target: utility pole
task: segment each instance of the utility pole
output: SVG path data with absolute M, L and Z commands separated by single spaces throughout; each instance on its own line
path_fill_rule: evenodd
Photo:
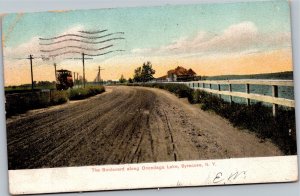
M 33 77 L 33 72 L 32 63 L 32 59 L 34 59 L 30 53 L 29 57 L 31 70 L 31 81 L 32 87 L 31 85 L 32 92 L 34 88 Z
M 77 74 L 77 81 L 76 79 L 77 82 L 78 87 L 79 86 L 78 73 Z
M 105 70 L 100 68 L 102 67 L 100 66 L 98 66 L 98 81 L 100 85 L 101 81 L 101 70 Z
M 98 66 L 98 76 L 97 79 L 99 83 L 100 81 L 100 66 Z
M 85 65 L 84 58 L 85 54 L 83 53 L 82 52 L 82 56 L 83 70 L 83 86 L 85 89 Z
M 74 80 L 74 85 L 76 85 L 75 82 L 75 72 L 73 72 L 74 78 L 73 76 Z
M 57 67 L 56 63 L 54 63 L 55 75 L 55 82 L 57 82 L 57 72 L 56 67 Z

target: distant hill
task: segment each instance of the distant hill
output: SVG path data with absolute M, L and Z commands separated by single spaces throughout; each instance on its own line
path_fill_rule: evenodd
M 287 71 L 285 72 L 270 73 L 260 74 L 242 75 L 228 75 L 214 76 L 210 76 L 204 77 L 204 79 L 209 80 L 224 80 L 241 79 L 274 79 L 289 80 L 293 80 L 293 72 L 291 71 Z

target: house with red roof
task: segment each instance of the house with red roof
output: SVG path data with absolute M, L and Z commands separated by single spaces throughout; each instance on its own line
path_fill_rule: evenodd
M 169 70 L 166 77 L 167 81 L 173 81 L 171 82 L 180 81 L 191 81 L 195 79 L 196 75 L 196 74 L 191 68 L 187 70 L 183 67 L 179 66 L 178 67 L 172 70 Z

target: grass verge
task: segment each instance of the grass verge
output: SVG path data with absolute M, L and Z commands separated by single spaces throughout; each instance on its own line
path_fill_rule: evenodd
M 79 100 L 87 98 L 101 93 L 105 92 L 105 90 L 104 86 L 91 86 L 84 88 L 72 89 L 70 90 L 69 97 L 70 100 Z

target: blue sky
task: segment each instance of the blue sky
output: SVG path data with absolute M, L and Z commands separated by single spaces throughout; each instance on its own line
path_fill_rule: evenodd
M 290 31 L 289 10 L 288 4 L 284 0 L 264 2 L 266 6 L 261 6 L 261 2 L 217 4 L 206 4 L 179 6 L 168 6 L 144 8 L 129 8 L 90 10 L 73 11 L 58 13 L 49 12 L 33 13 L 24 14 L 11 33 L 7 33 L 9 28 L 18 15 L 12 14 L 5 16 L 3 24 L 3 31 L 4 35 L 9 37 L 5 44 L 7 47 L 15 47 L 20 44 L 29 41 L 33 36 L 49 37 L 57 35 L 74 26 L 79 25 L 83 25 L 86 30 L 107 29 L 112 32 L 117 31 L 124 31 L 128 49 L 148 47 L 156 47 L 167 44 L 183 36 L 194 36 L 201 28 L 201 30 L 218 34 L 227 27 L 233 24 L 245 21 L 253 21 L 262 32 Z

